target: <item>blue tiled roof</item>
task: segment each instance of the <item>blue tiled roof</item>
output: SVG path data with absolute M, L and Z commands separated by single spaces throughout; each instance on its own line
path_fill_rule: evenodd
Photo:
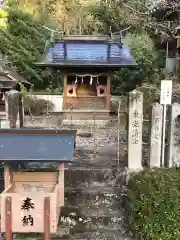
M 108 66 L 117 66 L 122 67 L 131 66 L 135 66 L 137 65 L 135 61 L 131 55 L 129 48 L 125 46 L 121 46 L 119 43 L 107 42 L 89 42 L 83 41 L 85 42 L 58 42 L 54 43 L 54 46 L 49 48 L 46 56 L 43 61 L 44 64 L 60 65 L 73 66 L 80 65 L 84 66 L 89 65 L 93 66 L 99 65 Z

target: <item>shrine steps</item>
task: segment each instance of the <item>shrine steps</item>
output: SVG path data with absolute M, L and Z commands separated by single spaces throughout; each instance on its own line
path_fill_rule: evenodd
M 66 105 L 65 103 L 63 108 L 66 110 L 69 109 L 76 109 L 80 110 L 85 109 L 97 109 L 102 110 L 106 108 L 105 98 L 103 97 L 68 97 L 67 100 Z
M 67 103 L 63 105 L 63 125 L 93 125 L 96 120 L 96 122 L 98 121 L 100 126 L 101 125 L 106 125 L 109 119 L 109 112 L 110 111 L 106 110 L 106 106 L 105 97 L 83 96 L 80 97 L 68 97 L 66 102 Z
M 70 163 L 66 163 L 64 176 L 65 180 L 65 205 L 61 209 L 61 220 L 57 234 L 51 235 L 52 239 L 80 240 L 90 239 L 101 240 L 105 239 L 112 240 L 116 239 L 121 240 L 132 240 L 131 238 L 125 235 L 125 231 L 123 223 L 123 209 L 120 208 L 119 191 L 119 186 L 123 186 L 123 179 L 118 180 L 119 175 L 124 172 L 124 167 L 127 163 L 126 146 L 124 142 L 120 144 L 120 162 L 117 158 L 118 145 L 117 138 L 117 131 L 116 126 L 113 122 L 108 128 L 100 129 L 96 129 L 96 134 L 98 143 L 94 152 L 93 134 L 88 137 L 78 135 L 74 160 Z M 47 172 L 47 164 L 51 170 L 51 171 L 56 171 L 60 164 L 56 163 L 37 163 L 40 164 L 36 167 Z M 88 133 L 93 131 L 86 128 L 82 128 L 77 133 Z M 24 235 L 21 239 L 17 233 L 17 235 L 16 240 L 25 239 Z M 28 237 L 32 240 L 37 240 L 37 236 L 33 237 Z
M 85 109 L 77 110 L 73 109 L 75 110 L 64 110 L 63 113 L 63 119 L 62 124 L 65 125 L 94 125 L 95 123 L 99 125 L 103 126 L 109 123 L 110 119 L 109 115 L 109 111 L 105 110 L 92 110 Z

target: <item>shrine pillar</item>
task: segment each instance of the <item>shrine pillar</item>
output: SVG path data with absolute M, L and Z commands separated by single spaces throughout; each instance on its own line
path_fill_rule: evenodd
M 107 75 L 107 79 L 106 94 L 106 109 L 109 110 L 110 110 L 110 87 L 111 75 L 109 74 Z

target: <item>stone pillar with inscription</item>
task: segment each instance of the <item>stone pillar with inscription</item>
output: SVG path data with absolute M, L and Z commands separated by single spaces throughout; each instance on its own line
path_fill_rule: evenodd
M 168 167 L 180 166 L 180 104 L 176 103 L 174 103 L 171 108 L 170 121 L 169 125 L 168 144 L 168 150 L 167 163 Z
M 5 107 L 6 117 L 7 125 L 11 128 L 16 128 L 17 123 L 19 115 L 18 113 L 19 109 L 19 105 L 20 95 L 19 91 L 12 89 L 11 90 L 5 93 Z
M 128 168 L 131 170 L 138 170 L 142 169 L 142 136 L 143 116 L 143 95 L 140 91 L 135 90 L 129 93 L 129 116 L 128 135 Z
M 152 108 L 151 127 L 150 140 L 150 144 L 149 163 L 149 167 L 160 167 L 161 163 L 161 151 L 162 133 L 162 126 L 163 110 L 163 106 L 158 103 L 154 103 Z

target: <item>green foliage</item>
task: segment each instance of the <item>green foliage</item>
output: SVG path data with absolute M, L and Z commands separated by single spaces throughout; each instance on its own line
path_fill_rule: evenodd
M 52 110 L 54 106 L 52 102 L 42 99 L 38 99 L 35 97 L 25 96 L 23 100 L 24 102 L 24 110 L 25 114 L 35 115 L 37 116 L 45 114 L 52 111 Z
M 147 240 L 175 240 L 180 239 L 180 224 L 179 226 L 180 218 L 180 173 L 179 169 L 148 169 L 135 174 L 134 174 L 129 181 L 127 191 L 123 198 L 124 206 L 125 204 L 125 212 L 128 224 L 135 235 L 138 239 Z
M 117 94 L 127 92 L 146 82 L 153 84 L 160 79 L 161 75 L 160 69 L 162 65 L 159 59 L 163 59 L 157 52 L 149 35 L 146 31 L 152 36 L 152 31 L 155 21 L 151 21 L 149 9 L 147 5 L 138 0 L 133 1 L 131 0 L 126 1 L 96 0 L 92 1 L 84 0 L 64 0 L 60 1 L 56 0 L 46 0 L 42 1 L 34 0 L 8 0 L 8 7 L 0 13 L 0 52 L 10 60 L 17 68 L 19 73 L 34 85 L 34 88 L 39 90 L 48 89 L 52 91 L 57 88 L 61 90 L 61 81 L 58 80 L 56 72 L 52 73 L 49 69 L 41 70 L 32 63 L 38 60 L 43 53 L 49 34 L 50 33 L 41 26 L 44 24 L 55 29 L 63 28 L 66 34 L 88 34 L 107 33 L 109 26 L 112 26 L 112 32 L 117 31 L 131 25 L 131 29 L 127 32 L 132 33 L 124 39 L 130 46 L 132 53 L 138 64 L 138 66 L 135 70 L 125 69 L 116 74 L 112 86 L 112 93 Z M 147 24 L 152 26 L 151 31 Z
M 5 29 L 7 26 L 7 18 L 8 14 L 7 11 L 1 8 L 0 11 L 0 29 Z
M 114 81 L 113 80 L 112 92 L 116 94 L 130 91 L 141 85 L 143 83 L 148 83 L 146 82 L 153 84 L 158 82 L 162 75 L 161 66 L 162 68 L 162 57 L 160 61 L 160 56 L 154 46 L 154 44 L 152 40 L 148 35 L 147 33 L 143 33 L 136 35 L 132 34 L 128 34 L 125 39 L 124 44 L 129 46 L 132 55 L 136 61 L 138 65 L 135 69 L 124 68 L 120 72 L 116 74 Z
M 147 9 L 147 5 L 140 0 L 133 0 L 115 1 L 109 0 L 103 1 L 105 0 L 99 0 L 100 4 L 98 4 L 92 8 L 92 13 L 94 14 L 96 18 L 104 24 L 104 28 L 106 32 L 106 34 L 110 26 L 112 27 L 112 31 L 115 32 L 127 27 L 127 26 L 131 26 L 131 32 L 132 30 L 137 33 L 144 29 L 144 16 L 146 16 Z M 147 21 L 147 16 L 146 19 Z
M 6 17 L 6 27 L 0 28 L 0 53 L 4 56 L 16 66 L 20 74 L 27 80 L 33 84 L 35 89 L 38 90 L 49 89 L 53 91 L 56 89 L 61 89 L 61 82 L 57 76 L 57 72 L 53 72 L 48 69 L 41 69 L 35 66 L 34 62 L 39 60 L 44 51 L 45 47 L 47 44 L 50 33 L 41 26 L 46 22 L 48 26 L 53 24 L 55 28 L 59 28 L 64 24 L 66 33 L 82 34 L 81 33 L 91 34 L 98 26 L 90 14 L 85 18 L 87 12 L 84 10 L 88 7 L 82 5 L 78 0 L 72 2 L 70 1 L 63 5 L 56 0 L 47 0 L 42 3 L 36 0 L 9 0 L 5 11 L 0 12 L 0 27 L 1 27 L 1 18 Z M 66 10 L 67 6 L 68 3 L 68 10 Z M 76 13 L 80 11 L 77 15 Z
M 18 71 L 25 79 L 34 84 L 35 88 L 40 89 L 46 88 L 49 84 L 50 81 L 52 81 L 53 75 L 50 71 L 46 70 L 42 70 L 35 66 L 34 63 L 36 60 L 37 62 L 44 50 L 45 43 L 47 39 L 47 33 L 39 22 L 33 18 L 30 14 L 26 13 L 19 9 L 13 7 L 8 9 L 7 22 L 7 29 L 0 29 L 0 52 L 5 56 L 17 67 Z

